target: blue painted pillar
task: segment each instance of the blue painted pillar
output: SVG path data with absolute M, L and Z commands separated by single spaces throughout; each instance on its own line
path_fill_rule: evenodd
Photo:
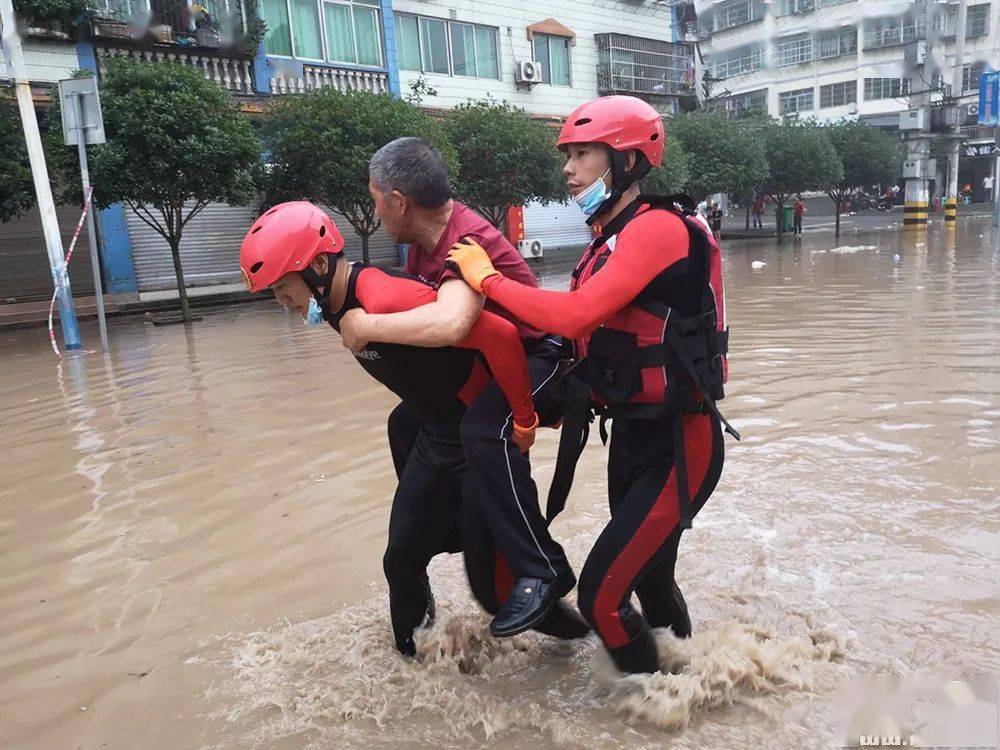
M 394 13 L 391 0 L 381 0 L 381 13 L 383 29 L 383 34 L 385 42 L 386 66 L 388 76 L 390 93 L 397 98 L 401 96 L 401 91 L 395 32 Z
M 119 203 L 95 212 L 94 218 L 98 228 L 99 239 L 98 248 L 102 266 L 105 291 L 109 294 L 134 294 L 138 292 L 137 282 L 123 205 Z M 91 71 L 96 77 L 98 73 L 95 51 L 92 42 L 83 41 L 76 44 L 77 55 L 80 68 Z M 95 175 L 95 180 L 99 180 L 99 175 Z
M 264 41 L 262 39 L 253 62 L 255 89 L 258 93 L 266 94 L 270 94 L 270 80 L 272 77 L 272 70 L 265 53 Z

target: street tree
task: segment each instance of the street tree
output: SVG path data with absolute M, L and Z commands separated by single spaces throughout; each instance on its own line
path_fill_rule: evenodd
M 228 92 L 193 68 L 174 63 L 110 60 L 100 88 L 107 143 L 92 148 L 91 167 L 95 201 L 100 208 L 121 201 L 167 242 L 171 251 L 184 322 L 191 320 L 179 246 L 187 225 L 211 202 L 224 202 L 233 205 L 247 205 L 256 195 L 260 165 L 260 145 L 250 121 L 237 110 Z
M 272 106 L 263 126 L 263 140 L 269 156 L 265 203 L 269 205 L 286 200 L 308 200 L 328 206 L 344 216 L 361 239 L 363 260 L 368 263 L 370 238 L 380 225 L 368 187 L 369 181 L 368 162 L 378 149 L 400 136 L 417 136 L 428 140 L 442 153 L 451 174 L 455 174 L 456 158 L 440 124 L 412 103 L 386 95 L 357 91 L 342 92 L 332 88 L 324 88 L 295 97 L 284 97 Z
M 29 161 L 20 118 L 17 108 L 9 97 L 9 89 L 0 87 L 0 163 L 3 167 L 0 171 L 0 224 L 16 218 L 33 206 L 35 202 L 35 195 Z
M 757 129 L 707 110 L 700 110 L 676 116 L 667 123 L 668 139 L 675 138 L 688 156 L 689 174 L 688 187 L 694 198 L 699 200 L 713 193 L 725 193 L 739 200 L 754 194 L 767 178 L 767 168 L 762 141 L 757 135 Z
M 663 164 L 651 170 L 649 174 L 642 180 L 642 189 L 643 193 L 655 195 L 670 195 L 682 192 L 686 189 L 689 179 L 689 169 L 688 158 L 679 140 L 668 132 L 667 137 L 664 142 L 664 149 Z
M 869 126 L 859 121 L 841 121 L 821 128 L 832 144 L 843 166 L 841 179 L 825 186 L 824 191 L 835 204 L 836 222 L 835 234 L 839 237 L 841 208 L 842 204 L 857 192 L 876 184 L 891 184 L 900 173 L 904 156 L 901 140 L 879 129 Z M 828 177 L 836 177 L 835 172 Z
M 446 135 L 457 151 L 458 169 L 454 182 L 458 197 L 482 215 L 496 227 L 500 227 L 510 206 L 535 201 L 545 203 L 566 198 L 565 181 L 560 171 L 564 160 L 555 146 L 555 132 L 547 125 L 508 103 L 488 99 L 463 103 L 446 114 L 444 124 Z
M 769 176 L 764 184 L 763 193 L 771 196 L 776 206 L 777 231 L 780 239 L 784 231 L 783 209 L 792 195 L 802 192 L 823 190 L 829 185 L 839 183 L 843 178 L 843 166 L 833 145 L 824 130 L 811 122 L 771 123 L 760 130 L 767 160 Z

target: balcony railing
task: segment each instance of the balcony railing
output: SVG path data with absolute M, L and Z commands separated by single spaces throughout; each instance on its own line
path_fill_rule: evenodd
M 251 61 L 245 58 L 231 57 L 206 51 L 199 52 L 185 51 L 178 47 L 154 47 L 135 45 L 126 47 L 114 46 L 102 46 L 102 40 L 95 40 L 95 49 L 99 75 L 104 76 L 107 59 L 123 58 L 151 62 L 172 62 L 194 67 L 207 79 L 217 83 L 235 94 L 252 95 L 254 91 Z
M 681 95 L 693 92 L 695 73 L 692 48 L 687 44 L 680 44 L 622 34 L 599 34 L 595 37 L 598 49 L 597 81 L 599 93 L 617 93 L 644 94 L 652 96 Z
M 303 65 L 303 76 L 284 75 L 270 79 L 270 89 L 272 94 L 290 94 L 301 93 L 322 88 L 332 87 L 342 91 L 366 91 L 374 93 L 388 93 L 388 75 L 383 72 L 310 65 Z

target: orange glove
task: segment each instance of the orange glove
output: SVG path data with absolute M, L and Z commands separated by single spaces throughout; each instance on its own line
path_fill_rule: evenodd
M 512 429 L 512 440 L 518 447 L 522 453 L 527 453 L 535 442 L 536 430 L 539 424 L 539 418 L 535 412 L 533 422 L 530 426 L 519 426 L 515 420 Z
M 494 267 L 487 253 L 474 239 L 466 237 L 453 245 L 447 259 L 450 263 L 457 267 L 467 284 L 478 292 L 482 293 L 482 284 L 485 279 L 499 273 Z

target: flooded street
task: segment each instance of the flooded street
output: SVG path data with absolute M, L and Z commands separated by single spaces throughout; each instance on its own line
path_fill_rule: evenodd
M 267 302 L 209 310 L 194 328 L 156 327 L 138 317 L 110 320 L 113 353 L 56 361 L 42 327 L 0 334 L 0 748 L 470 748 L 630 748 L 841 747 L 885 725 L 843 724 L 840 705 L 853 678 L 872 673 L 972 676 L 1000 673 L 1000 259 L 986 219 L 962 219 L 952 239 L 936 226 L 920 238 L 884 233 L 806 236 L 802 242 L 730 243 L 724 247 L 731 337 L 731 382 L 723 409 L 745 435 L 742 443 L 727 442 L 727 463 L 718 489 L 681 543 L 677 577 L 688 600 L 696 636 L 687 643 L 661 636 L 674 674 L 615 679 L 595 636 L 569 646 L 530 634 L 497 643 L 469 597 L 459 556 L 436 557 L 430 572 L 439 607 L 438 624 L 419 644 L 421 662 L 405 662 L 393 651 L 381 564 L 394 481 L 384 424 L 395 399 L 362 371 L 330 330 L 304 330 L 300 319 Z M 607 455 L 594 430 L 557 532 L 578 571 L 607 516 L 604 473 Z M 539 485 L 547 490 L 558 434 L 545 430 L 532 453 Z M 566 264 L 551 262 L 542 273 L 547 286 L 566 287 Z M 896 733 L 922 732 L 919 716 Z M 85 345 L 98 342 L 96 327 L 86 324 Z

